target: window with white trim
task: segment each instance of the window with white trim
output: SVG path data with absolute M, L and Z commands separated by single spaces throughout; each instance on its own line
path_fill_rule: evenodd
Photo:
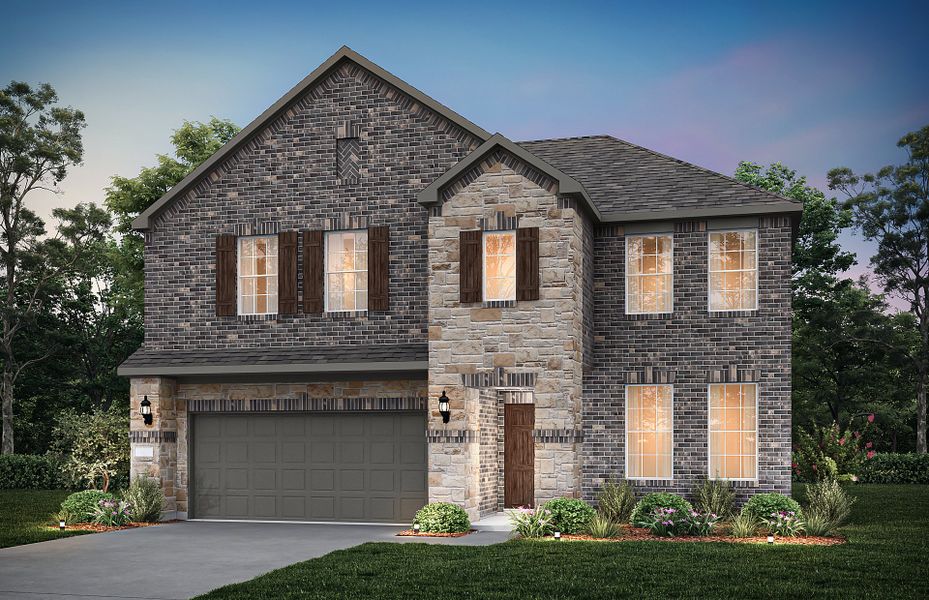
M 709 311 L 757 310 L 757 231 L 746 231 L 714 232 L 709 234 Z
M 367 311 L 368 269 L 368 237 L 367 230 L 327 232 L 325 237 L 326 255 L 325 267 L 326 281 L 326 312 L 350 311 Z
M 516 231 L 487 232 L 483 233 L 483 300 L 488 301 L 515 301 L 516 297 Z
M 278 312 L 278 236 L 250 236 L 238 238 L 238 313 L 243 315 L 256 314 L 272 314 Z
M 710 384 L 709 392 L 709 477 L 718 479 L 751 480 L 756 479 L 757 461 L 757 384 L 751 383 L 739 384 Z
M 670 313 L 673 309 L 673 235 L 648 235 L 646 236 L 627 236 L 626 241 L 626 314 Z
M 626 477 L 632 479 L 673 479 L 673 385 L 626 385 Z

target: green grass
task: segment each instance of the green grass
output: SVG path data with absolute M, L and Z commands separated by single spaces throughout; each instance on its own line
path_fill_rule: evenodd
M 58 511 L 61 503 L 70 492 L 63 490 L 0 490 L 0 548 L 20 545 L 89 533 L 80 531 L 61 531 L 47 526 L 53 522 L 52 515 Z
M 847 598 L 929 598 L 926 559 L 929 548 L 929 486 L 858 486 L 851 489 L 858 499 L 850 524 L 842 529 L 850 543 L 833 547 L 641 542 L 606 543 L 513 541 L 488 547 L 459 547 L 418 544 L 370 543 L 277 570 L 247 582 L 220 588 L 200 598 L 214 600 L 265 598 L 289 599 L 382 598 L 428 599 L 609 599 L 625 597 L 780 598 L 838 597 Z

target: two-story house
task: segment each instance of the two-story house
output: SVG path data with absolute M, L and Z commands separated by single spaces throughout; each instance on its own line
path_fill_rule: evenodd
M 606 477 L 626 478 L 642 489 L 686 493 L 701 477 L 732 479 L 743 497 L 757 491 L 790 491 L 790 252 L 800 204 L 610 136 L 516 142 L 484 130 L 352 51 L 342 48 L 134 221 L 145 236 L 145 343 L 119 370 L 131 380 L 132 473 L 157 476 L 166 494 L 169 516 L 183 518 L 405 523 L 428 500 L 457 502 L 474 518 L 561 495 L 593 499 Z

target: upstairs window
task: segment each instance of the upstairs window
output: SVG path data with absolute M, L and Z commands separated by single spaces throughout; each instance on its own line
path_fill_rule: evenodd
M 709 311 L 757 310 L 757 231 L 729 231 L 709 234 Z
M 484 278 L 483 283 L 484 301 L 516 301 L 516 231 L 503 231 L 501 232 L 484 232 L 483 237 L 483 270 Z
M 366 311 L 368 307 L 368 235 L 367 230 L 328 232 L 325 237 L 326 255 L 325 273 L 326 277 L 326 312 L 350 311 Z
M 650 236 L 631 236 L 626 238 L 626 314 L 670 313 L 673 309 L 673 237 L 669 235 L 652 235 Z
M 272 314 L 278 312 L 278 236 L 273 236 L 239 237 L 238 258 L 238 314 Z
M 673 387 L 669 385 L 626 385 L 626 477 L 632 479 L 672 479 L 673 409 Z
M 744 384 L 713 384 L 709 386 L 709 409 L 710 413 L 709 434 L 709 478 L 752 480 L 756 478 L 757 452 L 757 385 L 752 383 Z

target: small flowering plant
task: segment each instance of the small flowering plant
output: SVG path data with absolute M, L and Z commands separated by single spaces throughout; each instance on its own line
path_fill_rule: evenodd
M 131 506 L 127 502 L 120 500 L 102 499 L 94 509 L 93 516 L 93 522 L 102 525 L 115 527 L 125 525 L 130 522 Z
M 717 514 L 709 512 L 690 511 L 685 518 L 685 522 L 687 531 L 690 535 L 699 536 L 706 536 L 711 534 L 721 519 Z
M 762 519 L 771 534 L 782 536 L 794 537 L 803 531 L 804 527 L 803 523 L 794 511 L 777 511 Z
M 664 508 L 658 507 L 645 520 L 644 524 L 653 535 L 664 537 L 671 537 L 682 534 L 687 532 L 689 527 L 685 512 L 674 508 Z
M 553 529 L 552 525 L 553 517 L 552 512 L 541 506 L 534 508 L 528 507 L 522 507 L 511 510 L 508 515 L 516 533 L 524 538 L 539 538 L 553 533 Z

